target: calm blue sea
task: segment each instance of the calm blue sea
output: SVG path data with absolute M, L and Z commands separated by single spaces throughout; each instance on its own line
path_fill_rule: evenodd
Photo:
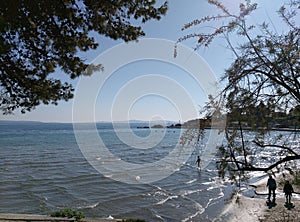
M 72 124 L 28 122 L 0 122 L 0 213 L 30 213 L 45 214 L 68 207 L 82 211 L 90 217 L 138 218 L 150 221 L 210 221 L 221 213 L 224 205 L 228 200 L 230 195 L 230 185 L 225 186 L 218 179 L 214 164 L 199 172 L 195 165 L 196 158 L 198 154 L 196 150 L 187 162 L 173 174 L 166 178 L 149 184 L 136 184 L 132 185 L 116 181 L 104 176 L 93 168 L 85 159 L 76 142 Z M 166 129 L 164 139 L 152 149 L 138 150 L 126 145 L 117 136 L 110 123 L 98 123 L 97 128 L 100 136 L 112 153 L 129 162 L 138 163 L 150 162 L 162 158 L 173 149 L 180 136 L 180 129 Z M 137 136 L 148 136 L 151 129 L 141 129 L 133 124 L 132 129 Z M 159 133 L 162 129 L 152 129 Z

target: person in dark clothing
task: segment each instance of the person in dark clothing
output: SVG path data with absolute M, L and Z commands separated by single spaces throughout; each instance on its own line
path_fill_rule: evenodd
M 273 203 L 275 200 L 275 191 L 277 186 L 276 183 L 275 179 L 270 175 L 268 181 L 267 180 L 267 185 L 265 186 L 267 186 L 269 191 L 268 194 L 268 201 L 270 201 L 271 195 L 272 192 L 273 196 Z
M 290 204 L 291 202 L 291 198 L 292 194 L 294 191 L 292 185 L 288 182 L 290 181 L 286 181 L 284 186 L 284 190 L 283 188 L 286 198 L 286 203 Z
M 197 162 L 197 166 L 200 170 L 200 166 L 201 160 L 199 156 L 197 158 L 196 164 Z

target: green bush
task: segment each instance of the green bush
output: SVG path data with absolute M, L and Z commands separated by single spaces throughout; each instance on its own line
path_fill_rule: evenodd
M 51 217 L 60 217 L 75 218 L 77 220 L 79 220 L 85 217 L 85 216 L 82 212 L 75 210 L 73 210 L 69 208 L 66 208 L 63 210 L 56 211 L 50 214 Z

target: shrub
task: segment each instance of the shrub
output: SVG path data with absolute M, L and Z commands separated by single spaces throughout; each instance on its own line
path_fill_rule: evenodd
M 65 208 L 64 210 L 61 210 L 53 212 L 49 215 L 52 217 L 60 217 L 75 218 L 77 220 L 79 220 L 85 217 L 85 216 L 82 212 L 75 210 L 73 210 L 69 208 Z

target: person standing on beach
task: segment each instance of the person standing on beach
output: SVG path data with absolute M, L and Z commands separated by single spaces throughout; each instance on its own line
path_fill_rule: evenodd
M 288 182 L 290 181 L 286 181 L 284 187 L 284 189 L 283 189 L 286 196 L 286 203 L 291 204 L 291 198 L 292 194 L 294 191 L 292 185 Z
M 273 195 L 273 202 L 275 202 L 275 191 L 277 186 L 276 183 L 275 179 L 271 177 L 273 176 L 269 175 L 269 179 L 268 179 L 267 183 L 266 187 L 267 186 L 269 191 L 268 194 L 268 201 L 270 201 L 271 196 L 271 192 Z
M 199 156 L 197 158 L 196 164 L 197 162 L 197 166 L 200 170 L 200 166 L 201 160 Z

